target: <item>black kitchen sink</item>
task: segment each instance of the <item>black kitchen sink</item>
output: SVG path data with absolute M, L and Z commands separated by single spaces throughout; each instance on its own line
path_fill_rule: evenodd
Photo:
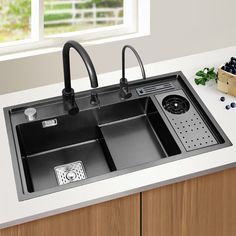
M 226 147 L 232 145 L 229 140 L 181 72 L 177 72 L 169 74 L 130 82 L 129 87 L 132 96 L 127 99 L 120 99 L 119 94 L 119 84 L 97 89 L 100 104 L 90 105 L 90 91 L 86 91 L 76 94 L 75 98 L 80 110 L 76 115 L 70 115 L 64 110 L 63 103 L 60 97 L 4 108 L 14 170 L 19 200 L 23 200 L 51 193 L 84 184 L 93 182 L 153 166 Z M 24 111 L 32 106 L 37 112 L 37 118 L 31 121 L 25 119 Z

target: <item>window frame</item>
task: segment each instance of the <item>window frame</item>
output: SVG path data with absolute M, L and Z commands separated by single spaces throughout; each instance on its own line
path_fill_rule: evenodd
M 124 0 L 124 20 L 123 24 L 119 25 L 97 28 L 74 32 L 70 32 L 61 34 L 57 34 L 50 36 L 44 36 L 44 0 L 32 0 L 31 5 L 31 38 L 12 42 L 0 43 L 0 55 L 12 53 L 23 52 L 29 50 L 33 50 L 46 48 L 53 47 L 61 47 L 65 41 L 70 40 L 76 40 L 81 42 L 90 44 L 90 43 L 105 39 L 106 41 L 110 39 L 114 42 L 113 38 L 117 37 L 142 33 L 142 34 L 146 34 L 150 33 L 150 0 Z

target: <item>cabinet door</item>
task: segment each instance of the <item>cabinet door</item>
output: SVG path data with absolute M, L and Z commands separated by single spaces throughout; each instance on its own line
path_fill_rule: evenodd
M 80 209 L 54 216 L 19 225 L 12 227 L 0 230 L 0 236 L 76 236 L 140 236 L 140 194 L 134 195 L 107 202 Z
M 202 177 L 197 178 L 145 192 L 142 195 L 142 213 L 143 211 L 142 226 L 143 236 L 236 236 L 236 168 L 228 170 Z

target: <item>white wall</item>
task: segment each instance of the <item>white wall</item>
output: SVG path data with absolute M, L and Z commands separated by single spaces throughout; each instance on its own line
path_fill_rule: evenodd
M 151 36 L 128 40 L 97 45 L 86 47 L 95 65 L 97 73 L 101 73 L 119 69 L 121 68 L 121 49 L 124 44 L 132 44 L 139 52 L 145 64 L 153 62 L 187 55 L 220 48 L 231 46 L 236 44 L 236 22 L 235 18 L 236 0 L 180 0 L 176 1 L 170 0 L 151 0 Z M 63 80 L 61 53 L 56 52 L 48 54 L 25 58 L 0 62 L 0 94 L 44 85 L 58 82 Z M 75 78 L 85 76 L 86 72 L 82 63 L 78 56 L 74 54 L 72 56 L 72 77 Z M 133 66 L 135 61 L 132 59 L 128 66 Z

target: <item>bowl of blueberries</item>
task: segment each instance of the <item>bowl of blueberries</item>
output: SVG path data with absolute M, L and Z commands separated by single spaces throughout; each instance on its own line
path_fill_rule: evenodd
M 225 93 L 236 97 L 236 57 L 231 57 L 230 61 L 226 63 L 218 68 L 218 75 L 217 86 L 218 90 L 219 90 Z M 232 107 L 228 107 L 229 109 Z
M 234 75 L 236 75 L 236 57 L 232 57 L 230 58 L 232 59 L 220 68 L 225 71 Z

